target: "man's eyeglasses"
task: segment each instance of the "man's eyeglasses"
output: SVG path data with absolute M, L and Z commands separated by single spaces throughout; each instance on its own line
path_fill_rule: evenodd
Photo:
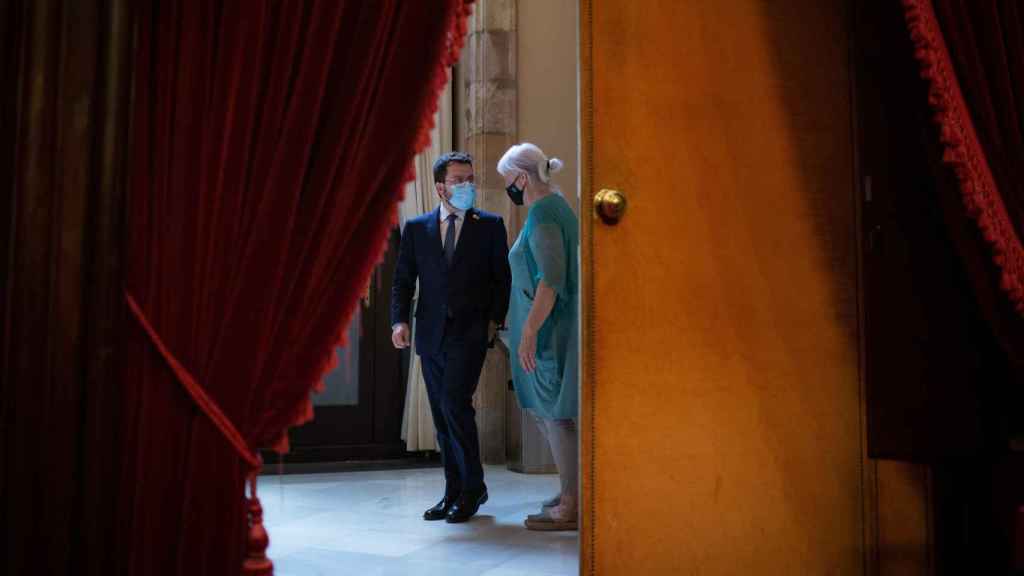
M 474 182 L 474 176 L 471 175 L 464 178 L 459 178 L 445 179 L 445 184 L 453 186 L 468 182 L 470 183 Z

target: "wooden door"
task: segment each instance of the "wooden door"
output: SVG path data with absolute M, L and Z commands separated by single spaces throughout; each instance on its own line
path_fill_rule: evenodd
M 848 9 L 842 0 L 649 0 L 581 0 L 581 90 L 585 373 L 581 416 L 584 499 L 581 566 L 584 574 L 862 574 L 865 558 L 862 391 L 859 386 L 855 203 L 852 165 Z M 604 188 L 621 190 L 629 201 L 621 223 L 608 226 L 593 217 L 593 194 Z

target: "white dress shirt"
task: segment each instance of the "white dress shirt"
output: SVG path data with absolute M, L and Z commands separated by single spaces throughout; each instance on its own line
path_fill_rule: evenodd
M 444 246 L 444 240 L 446 236 L 449 223 L 447 219 L 450 214 L 456 214 L 455 227 L 456 225 L 455 238 L 455 247 L 457 247 L 459 239 L 465 218 L 465 211 L 461 211 L 457 210 L 453 212 L 442 202 L 440 205 L 440 233 L 442 245 L 442 250 Z

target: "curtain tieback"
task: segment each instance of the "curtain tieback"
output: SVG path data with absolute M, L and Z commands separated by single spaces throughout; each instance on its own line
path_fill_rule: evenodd
M 257 496 L 257 475 L 262 466 L 262 458 L 256 451 L 252 450 L 237 429 L 216 403 L 199 384 L 190 373 L 173 355 L 162 340 L 130 293 L 125 292 L 125 296 L 132 314 L 149 337 L 151 342 L 169 366 L 179 382 L 185 389 L 203 413 L 207 416 L 250 467 L 247 477 L 250 493 L 246 505 L 248 530 L 247 545 L 247 556 L 243 564 L 242 574 L 249 576 L 271 576 L 273 572 L 272 562 L 266 557 L 266 550 L 269 544 L 269 538 L 262 521 L 262 507 Z

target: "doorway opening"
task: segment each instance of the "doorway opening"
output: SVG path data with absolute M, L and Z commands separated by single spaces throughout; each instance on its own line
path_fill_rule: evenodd
M 268 552 L 279 574 L 328 574 L 365 568 L 372 573 L 419 574 L 579 574 L 579 535 L 576 531 L 545 532 L 526 530 L 524 520 L 560 491 L 557 469 L 542 428 L 519 404 L 513 387 L 508 338 L 501 339 L 488 351 L 474 398 L 481 456 L 490 500 L 465 524 L 425 522 L 422 514 L 444 493 L 445 485 L 421 364 L 415 349 L 396 350 L 391 341 L 390 295 L 405 221 L 436 209 L 440 202 L 433 185 L 432 162 L 444 152 L 461 151 L 472 155 L 477 194 L 476 208 L 500 216 L 506 226 L 508 246 L 513 246 L 527 221 L 528 206 L 514 206 L 496 169 L 499 158 L 515 143 L 530 142 L 564 162 L 564 169 L 552 179 L 577 216 L 580 204 L 577 1 L 553 3 L 540 0 L 476 0 L 465 49 L 441 101 L 430 148 L 415 158 L 416 178 L 407 187 L 385 258 L 375 274 L 349 333 L 349 347 L 337 349 L 338 366 L 325 380 L 325 391 L 314 398 L 315 420 L 291 432 L 291 452 L 282 458 L 267 454 L 268 468 L 259 482 L 271 544 Z

